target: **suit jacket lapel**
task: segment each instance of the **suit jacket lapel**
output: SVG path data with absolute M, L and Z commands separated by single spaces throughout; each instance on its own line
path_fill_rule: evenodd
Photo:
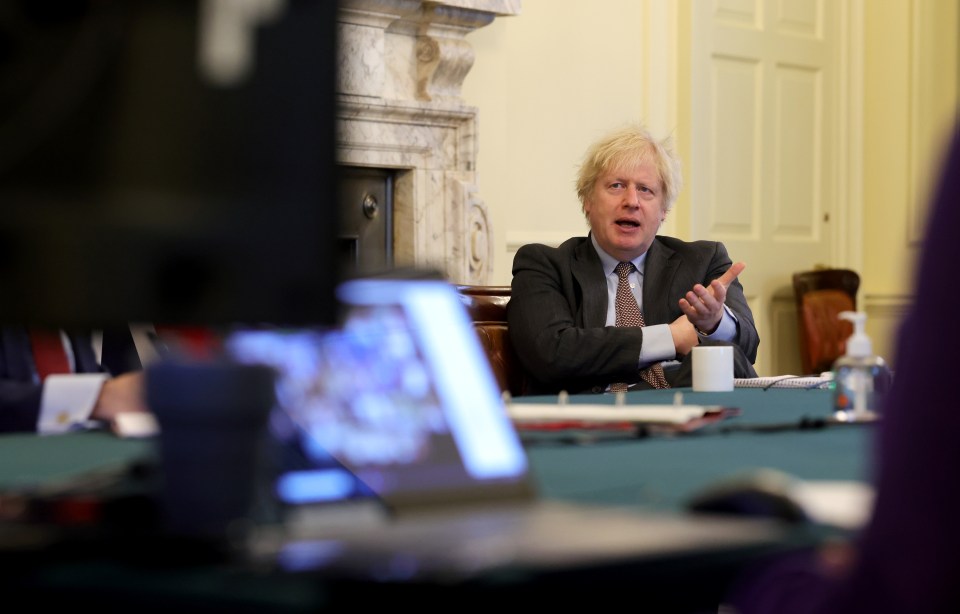
M 582 315 L 584 327 L 604 327 L 606 322 L 607 302 L 607 286 L 602 271 L 602 265 L 589 237 L 576 248 L 572 269 L 572 275 L 579 285 L 583 292 Z
M 681 263 L 674 250 L 665 246 L 655 239 L 651 246 L 648 250 L 644 267 L 643 292 L 643 311 L 645 323 L 649 325 L 656 324 L 668 324 L 674 319 L 675 307 L 673 303 L 680 296 L 672 297 L 671 288 L 677 270 Z

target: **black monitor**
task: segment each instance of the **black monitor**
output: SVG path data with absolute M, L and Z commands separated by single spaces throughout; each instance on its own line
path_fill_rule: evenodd
M 338 185 L 335 161 L 335 93 L 338 2 L 325 0 L 284 0 L 265 2 L 201 0 L 24 0 L 5 3 L 0 16 L 0 321 L 87 327 L 131 321 L 225 325 L 240 322 L 333 323 L 336 316 L 334 287 L 338 280 Z

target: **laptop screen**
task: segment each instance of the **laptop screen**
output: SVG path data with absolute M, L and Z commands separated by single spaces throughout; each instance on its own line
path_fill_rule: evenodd
M 338 297 L 346 309 L 342 325 L 332 329 L 259 329 L 233 332 L 227 341 L 227 351 L 239 362 L 267 364 L 276 370 L 277 403 L 270 420 L 271 435 L 277 446 L 276 495 L 283 504 L 298 505 L 372 496 L 378 497 L 390 507 L 521 497 L 530 495 L 527 461 L 522 445 L 507 415 L 498 386 L 467 315 L 452 284 L 436 279 L 370 279 L 347 281 L 338 288 Z

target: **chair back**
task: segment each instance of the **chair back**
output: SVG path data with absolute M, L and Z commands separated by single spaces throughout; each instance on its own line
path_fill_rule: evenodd
M 526 386 L 526 376 L 512 347 L 509 338 L 506 312 L 511 292 L 510 286 L 481 286 L 459 285 L 457 289 L 463 303 L 467 309 L 501 390 L 509 392 L 512 397 L 524 394 Z
M 835 360 L 846 352 L 846 342 L 853 331 L 852 323 L 838 318 L 841 311 L 856 311 L 856 295 L 861 281 L 857 272 L 847 269 L 818 269 L 794 273 L 793 284 L 796 302 L 801 360 L 804 374 L 816 374 L 830 370 Z

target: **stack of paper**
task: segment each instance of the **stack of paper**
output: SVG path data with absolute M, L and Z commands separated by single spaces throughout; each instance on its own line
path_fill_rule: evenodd
M 738 388 L 805 388 L 809 389 L 828 388 L 833 378 L 827 375 L 813 376 L 780 375 L 775 376 L 752 378 L 736 378 L 733 385 Z
M 572 404 L 510 403 L 507 411 L 518 428 L 554 429 L 559 428 L 607 428 L 649 426 L 668 427 L 672 430 L 689 431 L 708 423 L 717 421 L 740 413 L 739 409 L 713 405 L 630 405 Z

